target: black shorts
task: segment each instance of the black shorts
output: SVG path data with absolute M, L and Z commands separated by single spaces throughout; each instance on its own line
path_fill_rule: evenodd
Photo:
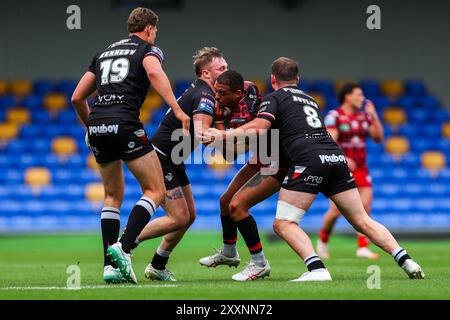
M 312 151 L 308 155 L 308 160 L 296 163 L 290 166 L 281 187 L 288 190 L 316 194 L 321 191 L 326 197 L 330 197 L 338 193 L 346 191 L 357 187 L 355 180 L 347 165 L 345 156 L 340 149 L 328 150 L 319 150 Z
M 152 151 L 153 147 L 149 141 L 147 135 L 141 122 L 137 121 L 125 121 L 113 118 L 106 119 L 95 119 L 89 120 L 87 129 L 90 147 L 98 163 L 105 163 L 117 160 L 130 160 L 138 158 Z
M 186 173 L 186 168 L 184 163 L 178 164 L 174 164 L 170 158 L 160 152 L 157 147 L 155 147 L 158 157 L 160 161 L 163 173 L 166 190 L 170 190 L 179 187 L 183 187 L 189 185 L 190 183 L 189 179 Z

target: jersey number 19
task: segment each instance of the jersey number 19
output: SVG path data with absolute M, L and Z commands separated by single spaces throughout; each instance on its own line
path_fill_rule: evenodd
M 106 85 L 110 83 L 116 83 L 121 82 L 127 77 L 129 70 L 130 64 L 128 58 L 119 58 L 114 60 L 112 59 L 105 60 L 100 63 L 100 70 L 102 71 L 101 76 L 101 85 Z

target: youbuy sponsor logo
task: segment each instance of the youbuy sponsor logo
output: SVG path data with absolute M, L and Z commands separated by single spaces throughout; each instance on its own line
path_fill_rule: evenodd
M 322 163 L 323 164 L 327 162 L 328 163 L 338 163 L 343 162 L 341 163 L 346 163 L 346 160 L 344 155 L 340 155 L 338 156 L 334 154 L 330 155 L 319 155 L 319 157 Z
M 101 134 L 112 133 L 117 134 L 118 132 L 119 124 L 109 125 L 101 124 L 103 125 L 95 126 L 89 126 L 89 133 L 90 135 L 95 134 Z

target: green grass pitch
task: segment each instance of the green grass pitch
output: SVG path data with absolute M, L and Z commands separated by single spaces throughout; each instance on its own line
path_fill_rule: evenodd
M 263 236 L 264 250 L 271 264 L 272 270 L 270 277 L 252 282 L 240 283 L 232 281 L 230 277 L 244 266 L 250 257 L 241 238 L 239 242 L 239 251 L 242 258 L 241 265 L 237 269 L 224 266 L 208 269 L 199 265 L 198 259 L 212 253 L 212 247 L 221 247 L 221 234 L 211 232 L 189 232 L 174 252 L 168 266 L 175 274 L 178 281 L 174 283 L 153 282 L 145 279 L 143 272 L 155 249 L 159 243 L 159 239 L 148 241 L 135 250 L 133 266 L 139 281 L 138 285 L 105 285 L 102 280 L 102 250 L 100 234 L 67 234 L 6 236 L 0 237 L 0 299 L 189 299 L 383 299 L 450 299 L 450 249 L 448 241 L 401 241 L 401 243 L 422 266 L 426 275 L 425 280 L 410 280 L 394 262 L 391 256 L 381 252 L 381 258 L 375 261 L 361 260 L 355 257 L 356 239 L 351 237 L 333 236 L 330 246 L 332 258 L 325 263 L 332 275 L 334 281 L 325 283 L 289 283 L 288 280 L 296 278 L 306 271 L 303 263 L 283 241 L 270 242 Z M 66 272 L 68 265 L 78 264 L 81 271 L 81 290 L 65 290 L 68 275 Z M 367 273 L 367 269 L 371 264 L 381 267 L 381 289 L 368 289 L 367 280 L 371 274 Z

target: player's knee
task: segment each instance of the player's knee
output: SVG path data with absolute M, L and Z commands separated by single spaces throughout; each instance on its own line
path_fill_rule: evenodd
M 275 219 L 273 225 L 273 230 L 276 234 L 282 238 L 284 238 L 285 230 L 289 223 L 289 221 L 283 220 Z
M 233 221 L 234 220 L 241 220 L 245 216 L 247 211 L 245 207 L 240 203 L 238 201 L 232 200 L 228 207 L 228 210 Z

